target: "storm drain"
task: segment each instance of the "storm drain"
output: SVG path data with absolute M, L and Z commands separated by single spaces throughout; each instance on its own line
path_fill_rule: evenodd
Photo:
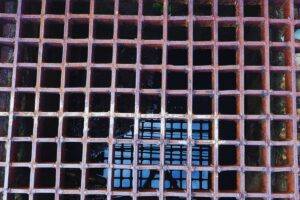
M 277 199 L 299 199 L 299 177 L 300 125 L 298 121 L 300 112 L 300 9 L 300 1 L 295 0 L 110 0 L 0 0 L 0 199 L 7 200 L 111 200 L 157 200 L 217 200 L 243 199 L 250 200 Z

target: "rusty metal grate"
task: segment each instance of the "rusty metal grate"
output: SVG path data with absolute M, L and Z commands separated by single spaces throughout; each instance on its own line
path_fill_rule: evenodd
M 71 200 L 134 199 L 142 200 L 153 199 L 179 200 L 190 199 L 299 199 L 299 177 L 300 125 L 299 121 L 300 105 L 300 36 L 296 34 L 300 27 L 300 1 L 295 0 L 0 0 L 0 199 L 36 200 L 43 199 Z

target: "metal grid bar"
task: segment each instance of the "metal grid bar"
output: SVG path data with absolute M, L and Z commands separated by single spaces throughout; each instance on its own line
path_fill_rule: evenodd
M 299 199 L 299 134 L 297 129 L 299 117 L 297 101 L 300 95 L 297 85 L 299 71 L 296 59 L 300 44 L 293 37 L 300 24 L 294 8 L 300 6 L 297 0 L 283 1 L 268 0 L 246 1 L 226 1 L 218 0 L 208 1 L 188 0 L 184 1 L 166 0 L 156 1 L 138 0 L 106 0 L 107 11 L 101 8 L 103 1 L 97 0 L 78 1 L 74 0 L 57 1 L 47 0 L 29 2 L 25 0 L 4 0 L 0 5 L 0 45 L 1 51 L 0 78 L 4 77 L 1 70 L 11 71 L 11 78 L 6 85 L 0 81 L 0 92 L 2 97 L 8 94 L 10 101 L 0 101 L 0 120 L 8 119 L 6 131 L 0 138 L 5 147 L 5 158 L 0 160 L 0 166 L 5 178 L 0 185 L 0 192 L 4 200 L 19 198 L 32 200 L 45 198 L 62 199 L 93 199 L 92 194 L 101 198 L 114 199 L 127 196 L 137 200 L 146 197 L 196 199 L 201 196 L 216 199 L 228 197 L 243 199 L 259 198 L 268 199 L 280 198 Z M 159 145 L 159 164 L 145 165 L 139 162 L 139 152 L 141 144 Z M 141 120 L 160 120 L 160 139 L 149 140 L 140 138 Z M 193 161 L 193 148 L 197 145 L 211 146 L 210 166 L 194 166 Z M 166 138 L 168 120 L 183 120 L 187 127 L 187 138 Z M 90 163 L 90 144 L 107 144 L 108 162 Z M 116 138 L 116 119 L 133 119 L 133 137 Z M 210 140 L 195 140 L 193 130 L 197 120 L 210 120 Z M 121 145 L 125 144 L 132 145 L 133 151 L 129 160 L 130 164 L 116 163 L 118 149 L 115 144 Z M 147 174 L 147 170 L 159 172 L 159 178 L 153 178 L 158 184 L 157 188 L 144 189 L 139 186 L 145 178 L 141 174 Z M 144 87 L 143 72 L 159 72 L 160 84 L 158 88 Z M 193 176 L 196 172 L 212 174 L 210 178 L 200 178 L 211 182 L 208 190 L 197 190 Z M 163 30 L 155 40 L 144 39 L 145 23 L 158 25 Z M 274 127 L 277 122 L 286 124 L 285 135 L 280 140 L 273 135 L 277 133 Z M 31 133 L 17 132 L 23 119 L 33 122 Z M 253 139 L 248 124 L 261 123 L 259 139 Z M 252 41 L 246 36 L 249 29 L 260 28 L 258 40 Z M 262 186 L 258 189 L 250 189 L 251 176 L 257 176 Z M 6 34 L 7 21 L 15 23 L 15 36 Z M 200 32 L 203 36 L 211 35 L 209 39 L 199 39 L 198 26 L 211 29 L 209 33 Z M 171 146 L 180 147 L 179 166 L 165 158 L 179 155 L 177 149 Z M 212 7 L 200 12 L 211 12 L 206 16 L 201 16 L 195 8 L 200 5 Z M 135 26 L 132 37 L 127 38 L 121 35 L 131 26 Z M 158 16 L 148 15 L 144 5 L 157 9 Z M 252 74 L 262 83 L 254 88 L 249 82 Z M 49 79 L 51 70 L 58 76 L 58 86 L 51 85 L 54 81 Z M 111 71 L 109 76 L 96 76 L 93 70 Z M 284 76 L 283 89 L 276 84 L 276 76 Z M 71 129 L 67 128 L 69 118 L 79 119 Z M 51 3 L 65 5 L 65 10 L 51 8 Z M 249 156 L 258 156 L 258 164 L 249 163 Z M 282 182 L 287 185 L 285 191 L 281 191 L 276 184 Z M 95 81 L 106 81 L 110 84 L 96 87 Z M 258 8 L 257 16 L 249 16 L 249 10 Z M 251 54 L 262 62 L 256 63 L 247 57 Z M 98 130 L 93 130 L 92 119 L 97 119 Z M 47 170 L 51 184 L 45 180 L 43 170 Z M 134 81 L 125 76 L 128 70 L 133 73 Z M 273 157 L 283 151 L 284 161 Z M 96 28 L 100 23 L 108 24 L 111 28 Z M 227 64 L 225 58 L 236 57 L 232 63 Z M 167 186 L 167 182 L 178 185 L 178 189 Z M 227 134 L 234 129 L 236 137 L 232 138 Z M 96 36 L 99 31 L 108 32 L 105 36 Z M 197 88 L 199 84 L 212 84 L 203 88 Z M 274 38 L 274 34 L 282 34 L 279 40 Z M 46 153 L 51 151 L 50 145 L 55 146 L 54 153 Z M 251 101 L 257 102 L 256 108 L 251 107 Z M 235 15 L 226 16 L 232 8 Z M 236 82 L 229 87 L 226 80 Z M 54 23 L 57 30 L 53 30 L 49 23 Z M 205 77 L 197 79 L 196 72 Z M 78 131 L 79 136 L 72 135 L 72 131 Z M 178 75 L 177 82 L 170 79 Z M 98 136 L 92 136 L 91 131 L 95 131 Z M 157 34 L 151 26 L 152 35 Z M 10 55 L 13 46 L 13 61 Z M 152 60 L 146 61 L 145 54 Z M 97 100 L 92 94 L 100 95 Z M 174 30 L 179 34 L 171 36 Z M 45 128 L 44 119 L 49 123 Z M 122 134 L 127 134 L 125 126 Z M 234 30 L 230 35 L 224 33 Z M 258 149 L 258 155 L 252 153 Z M 226 160 L 226 155 L 233 158 Z M 285 30 L 281 33 L 278 27 Z M 252 124 L 252 129 L 258 128 Z

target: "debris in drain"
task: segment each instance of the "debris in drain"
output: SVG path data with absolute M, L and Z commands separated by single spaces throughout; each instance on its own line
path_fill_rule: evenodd
M 273 3 L 269 1 L 269 17 L 272 18 L 277 18 L 282 19 L 280 18 L 285 18 L 285 14 L 284 9 L 282 5 Z
M 152 4 L 153 14 L 158 13 L 158 14 L 162 14 L 163 12 L 163 3 L 156 2 Z M 150 12 L 149 14 L 151 14 Z
M 278 73 L 274 72 L 275 73 L 271 72 L 270 77 L 270 89 L 274 90 L 283 91 L 288 90 L 288 88 L 286 86 L 288 82 L 287 77 L 287 75 L 283 72 Z
M 280 146 L 274 146 L 276 147 L 272 147 L 271 154 L 271 165 L 274 166 L 284 166 L 288 165 L 289 162 L 288 157 L 288 151 L 286 147 Z
M 289 138 L 289 134 L 290 130 L 288 130 L 288 126 L 287 122 L 283 121 L 280 121 L 276 120 L 271 122 L 271 139 L 275 141 L 281 141 L 288 140 Z
M 287 106 L 289 102 L 288 102 L 286 97 L 276 96 L 272 96 L 271 99 L 270 103 L 271 105 L 271 112 L 274 114 L 283 115 L 288 114 Z

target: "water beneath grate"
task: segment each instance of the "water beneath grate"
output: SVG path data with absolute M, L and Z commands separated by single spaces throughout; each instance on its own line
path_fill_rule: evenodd
M 138 178 L 139 176 L 138 183 L 138 187 L 139 191 L 147 191 L 151 190 L 156 191 L 154 190 L 159 189 L 159 171 L 155 170 L 140 170 L 138 173 Z

